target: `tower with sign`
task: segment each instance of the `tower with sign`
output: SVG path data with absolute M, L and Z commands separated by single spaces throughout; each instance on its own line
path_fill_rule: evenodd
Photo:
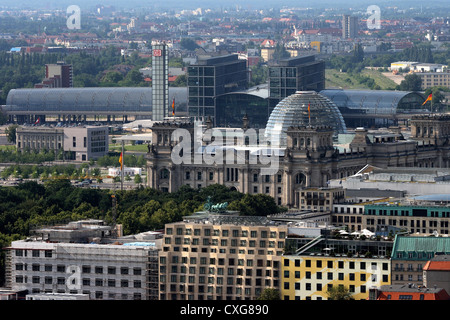
M 163 120 L 168 114 L 169 84 L 168 77 L 169 73 L 168 68 L 168 46 L 164 43 L 154 43 L 152 46 L 152 120 L 157 121 Z

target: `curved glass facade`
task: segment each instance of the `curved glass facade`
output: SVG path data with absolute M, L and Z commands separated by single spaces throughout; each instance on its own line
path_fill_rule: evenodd
M 353 113 L 378 114 L 382 115 L 385 114 L 410 113 L 412 111 L 421 111 L 425 108 L 421 106 L 425 98 L 420 93 L 414 92 L 398 91 L 364 90 L 351 90 L 329 89 L 326 89 L 319 92 L 327 97 L 335 103 L 342 113 Z
M 13 89 L 9 92 L 4 110 L 10 113 L 14 113 L 14 111 L 28 111 L 31 113 L 40 113 L 44 114 L 62 112 L 69 112 L 74 111 L 78 112 L 103 113 L 113 112 L 126 114 L 141 113 L 147 113 L 152 111 L 152 88 L 144 87 L 92 87 L 90 88 L 55 88 L 47 89 L 43 88 L 35 89 Z M 175 111 L 187 112 L 187 88 L 183 87 L 174 87 L 169 89 L 169 95 L 170 109 L 173 98 L 175 100 Z
M 346 126 L 342 116 L 336 105 L 328 98 L 314 91 L 297 91 L 296 93 L 287 97 L 278 103 L 272 112 L 266 126 L 265 136 L 268 141 L 270 140 L 272 144 L 279 142 L 281 146 L 286 146 L 286 132 L 289 127 L 294 126 L 310 126 L 314 127 L 321 126 L 329 126 L 334 129 L 335 135 L 346 132 Z
M 230 93 L 216 97 L 216 125 L 226 127 L 241 127 L 243 118 L 247 113 L 250 127 L 258 129 L 261 128 L 265 128 L 269 115 L 269 106 L 267 97 L 258 96 L 253 94 L 236 92 L 237 93 Z

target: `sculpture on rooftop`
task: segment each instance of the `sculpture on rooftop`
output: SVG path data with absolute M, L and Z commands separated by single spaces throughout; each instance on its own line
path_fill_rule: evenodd
M 207 201 L 203 206 L 206 211 L 211 212 L 217 212 L 215 213 L 225 212 L 228 206 L 228 202 L 219 203 L 217 204 L 213 204 L 211 200 L 211 196 L 209 196 L 207 197 Z

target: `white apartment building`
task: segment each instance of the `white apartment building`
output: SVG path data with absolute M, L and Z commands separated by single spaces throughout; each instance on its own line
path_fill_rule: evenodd
M 109 231 L 95 219 L 96 222 L 87 221 L 80 223 L 43 229 L 42 237 L 30 238 L 25 240 L 13 241 L 7 249 L 6 276 L 6 286 L 17 291 L 27 290 L 29 294 L 57 294 L 88 295 L 89 299 L 100 300 L 153 300 L 158 298 L 158 253 L 161 243 L 159 239 L 147 240 L 138 240 L 132 237 L 111 239 L 97 237 L 98 233 L 106 235 Z M 68 242 L 79 238 L 79 243 Z M 53 233 L 46 233 L 50 228 Z M 60 236 L 57 231 L 62 231 Z

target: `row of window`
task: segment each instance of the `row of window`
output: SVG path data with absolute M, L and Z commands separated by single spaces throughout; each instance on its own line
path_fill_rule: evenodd
M 287 279 L 291 278 L 292 275 L 294 279 L 300 279 L 301 277 L 300 271 L 296 271 L 292 272 L 285 270 L 283 274 L 283 278 Z M 320 280 L 324 279 L 323 276 L 323 271 L 314 273 L 316 280 Z M 347 275 L 349 281 L 356 281 L 357 275 L 354 273 L 350 273 Z M 326 280 L 335 280 L 333 272 L 326 272 Z M 338 273 L 337 280 L 341 281 L 345 281 L 346 273 Z M 367 281 L 367 275 L 364 273 L 359 273 L 359 281 Z M 389 274 L 382 274 L 382 282 L 389 282 Z M 377 274 L 371 274 L 370 276 L 372 282 L 377 282 Z M 308 271 L 305 274 L 305 279 L 312 279 L 312 273 Z M 284 289 L 289 289 L 289 287 L 287 288 Z
M 124 293 L 117 294 L 119 293 L 109 292 L 105 293 L 102 291 L 96 291 L 92 292 L 88 290 L 83 290 L 81 293 L 83 294 L 88 294 L 90 297 L 94 297 L 96 299 L 120 300 L 139 300 L 143 299 L 141 293 L 134 293 L 130 294 Z M 42 293 L 40 292 L 49 293 L 53 293 L 53 290 L 43 290 L 42 292 L 40 288 L 32 288 L 31 291 L 33 293 Z M 76 294 L 80 293 L 78 290 L 70 290 L 69 293 L 72 294 Z M 60 293 L 66 293 L 66 291 L 64 290 L 58 290 L 55 292 Z
M 261 249 L 256 252 L 252 249 L 247 250 L 241 249 L 237 250 L 233 248 L 228 250 L 228 254 L 242 254 L 255 255 L 253 254 L 272 256 L 272 255 L 281 256 L 283 252 L 281 249 L 277 251 Z M 195 252 L 193 253 L 199 252 L 198 248 L 194 246 L 188 246 L 184 247 L 174 246 L 171 248 L 168 246 L 164 246 L 162 251 L 167 252 L 171 251 L 178 252 L 182 251 L 185 252 Z M 228 249 L 222 248 L 215 248 L 201 247 L 200 250 L 203 253 L 217 253 L 226 254 Z
M 219 238 L 203 238 L 201 245 L 206 246 L 219 246 L 225 247 L 229 245 L 233 247 L 247 247 L 255 248 L 257 244 L 257 240 L 248 240 L 231 239 L 228 243 L 228 239 L 221 239 L 219 244 Z M 188 238 L 174 237 L 174 245 L 180 245 L 182 244 L 196 246 L 200 245 L 200 238 Z M 259 240 L 258 245 L 259 248 L 284 248 L 284 242 L 280 241 L 273 241 Z M 172 237 L 165 237 L 164 243 L 168 245 L 172 244 Z
M 201 293 L 197 295 L 193 294 L 194 290 L 188 292 L 192 294 L 177 293 L 172 293 L 169 295 L 163 293 L 160 294 L 160 300 L 166 300 L 168 296 L 169 296 L 171 300 L 223 300 L 224 298 L 222 295 L 224 293 L 222 289 L 216 290 L 217 295 L 213 295 L 214 293 L 214 287 L 210 286 L 206 288 L 208 295 L 204 296 L 205 290 L 204 286 L 198 286 L 202 287 Z M 242 298 L 246 300 L 252 300 L 251 295 L 253 294 L 255 298 L 260 296 L 263 288 L 235 288 L 236 296 L 229 295 L 225 297 L 226 300 L 242 300 Z M 171 292 L 177 292 L 176 287 L 171 287 Z M 232 289 L 227 288 L 227 292 L 231 292 Z M 244 294 L 244 297 L 241 296 Z
M 325 267 L 325 263 L 327 268 L 331 269 L 335 268 L 335 264 L 337 263 L 337 268 L 340 269 L 348 268 L 349 269 L 356 269 L 357 263 L 358 262 L 352 261 L 345 263 L 344 261 L 324 260 L 326 261 L 320 260 L 315 260 L 315 267 L 320 268 Z M 370 262 L 371 270 L 377 270 L 379 264 L 381 264 L 381 269 L 385 271 L 389 270 L 389 263 L 385 262 L 382 263 Z M 304 262 L 304 267 L 308 268 L 312 268 L 312 260 L 306 259 Z M 359 270 L 366 270 L 368 262 L 359 262 Z M 298 259 L 294 260 L 294 267 L 300 267 L 303 260 Z M 291 259 L 284 259 L 284 267 L 290 267 Z
M 92 267 L 90 266 L 83 266 L 81 270 L 85 274 L 90 274 L 92 270 L 96 274 L 103 274 L 105 269 L 107 274 L 119 274 L 126 275 L 142 275 L 142 268 L 137 267 L 133 268 L 125 267 L 119 267 L 121 268 L 111 266 L 107 267 L 99 266 Z M 34 263 L 30 265 L 32 271 L 36 271 L 55 272 L 55 266 L 50 264 L 46 264 L 42 265 Z M 56 265 L 56 272 L 66 273 L 69 267 L 65 265 Z M 28 264 L 22 263 L 17 263 L 15 266 L 16 270 L 21 271 L 28 269 Z
M 251 230 L 231 229 L 232 230 L 226 229 L 219 230 L 221 229 L 201 228 L 203 229 L 198 228 L 193 229 L 189 228 L 176 227 L 175 229 L 171 227 L 166 227 L 166 235 L 173 235 L 175 230 L 177 236 L 178 235 L 188 235 L 201 236 L 202 229 L 203 231 L 203 236 L 207 237 L 211 236 L 215 236 L 228 237 L 231 235 L 233 237 L 245 237 L 258 238 L 258 233 L 260 238 L 264 239 L 267 238 L 277 238 L 284 239 L 286 236 L 286 232 L 282 231 L 279 232 L 275 231 L 260 230 L 260 231 L 255 230 Z
M 81 280 L 83 286 L 94 286 L 101 287 L 105 286 L 110 287 L 119 287 L 126 288 L 124 287 L 142 288 L 142 282 L 139 280 L 130 281 L 126 279 L 121 279 L 120 281 L 115 279 L 94 279 L 84 278 Z M 31 276 L 31 283 L 36 284 L 46 284 L 51 285 L 55 284 L 60 285 L 66 285 L 68 280 L 64 277 L 56 277 L 56 278 L 49 276 L 42 277 L 38 276 Z M 15 278 L 16 283 L 28 283 L 28 276 L 18 275 Z M 43 282 L 40 281 L 43 280 Z
M 198 260 L 197 257 L 189 257 L 189 264 L 197 264 L 197 261 L 199 261 L 201 265 L 217 265 L 224 265 L 227 261 L 229 266 L 235 266 L 233 265 L 243 266 L 245 265 L 249 267 L 257 266 L 258 267 L 268 267 L 279 268 L 280 264 L 279 261 L 267 260 L 261 259 L 257 259 L 255 264 L 253 259 L 243 259 L 227 258 L 229 259 L 221 258 L 214 258 L 200 257 Z M 176 264 L 180 263 L 184 264 L 188 264 L 188 257 L 180 257 L 176 255 L 171 257 L 171 263 Z M 160 260 L 160 265 L 166 265 L 168 261 L 167 257 L 161 255 Z M 218 272 L 223 271 L 223 268 L 218 268 Z
M 415 212 L 410 213 L 412 212 L 409 210 L 396 210 L 376 209 L 367 209 L 367 214 L 370 215 L 398 216 L 410 216 L 414 215 Z M 450 216 L 450 211 L 442 212 L 437 211 L 433 211 L 427 212 L 429 211 L 425 210 L 424 215 L 430 217 L 442 217 L 449 218 Z
M 319 283 L 316 284 L 314 290 L 313 289 L 313 284 L 311 283 L 305 283 L 305 291 L 323 292 L 327 292 L 333 288 L 333 284 L 327 284 L 326 287 Z M 350 285 L 349 284 L 348 289 L 350 293 L 355 293 L 356 291 L 356 286 L 354 285 Z M 360 293 L 366 293 L 368 288 L 364 285 L 360 285 L 359 288 Z M 296 283 L 295 286 L 295 290 L 301 290 L 300 283 Z M 290 296 L 286 295 L 282 298 L 285 300 L 290 300 Z M 294 298 L 296 300 L 301 300 L 301 296 L 296 295 Z M 306 295 L 305 300 L 311 300 L 311 296 L 307 296 Z M 322 300 L 323 298 L 319 296 L 315 298 L 318 300 Z M 285 283 L 285 288 L 286 286 L 289 290 L 289 283 Z M 337 286 L 339 286 L 343 287 L 344 286 L 340 284 Z
M 187 283 L 192 284 L 200 284 L 200 285 L 208 283 L 210 285 L 224 285 L 224 277 L 209 277 L 201 276 L 197 277 L 193 276 L 175 275 L 171 275 L 169 278 L 164 275 L 160 275 L 160 283 L 162 284 L 166 283 L 168 278 L 170 279 L 170 283 L 177 284 L 183 284 Z M 278 280 L 272 279 L 257 278 L 253 279 L 252 278 L 232 277 L 227 277 L 226 279 L 227 285 L 236 285 L 243 286 L 241 285 L 250 286 L 265 286 L 278 285 Z M 165 287 L 163 287 L 161 291 L 164 291 Z

